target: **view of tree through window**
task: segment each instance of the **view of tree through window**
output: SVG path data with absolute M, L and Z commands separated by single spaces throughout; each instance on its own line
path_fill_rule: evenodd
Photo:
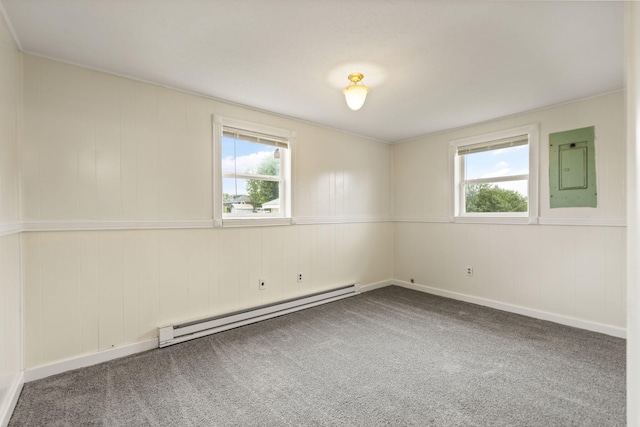
M 527 212 L 528 209 L 527 198 L 515 190 L 501 188 L 496 185 L 486 184 L 471 184 L 466 187 L 465 200 L 466 212 Z
M 250 203 L 257 209 L 264 209 L 262 204 L 279 199 L 279 182 L 253 179 L 249 179 L 247 182 L 247 191 Z M 279 176 L 280 172 L 280 164 L 279 160 L 272 157 L 264 157 L 257 168 L 257 174 L 266 175 Z
M 529 163 L 529 148 L 526 136 L 512 138 L 459 148 L 458 152 L 461 164 L 461 182 L 464 200 L 464 213 L 528 213 L 528 185 Z

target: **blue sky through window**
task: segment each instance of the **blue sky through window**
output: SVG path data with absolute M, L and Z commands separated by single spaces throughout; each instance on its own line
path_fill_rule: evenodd
M 528 174 L 529 166 L 529 148 L 527 144 L 520 146 L 469 154 L 465 155 L 465 179 L 475 179 Z M 523 181 L 516 181 L 495 183 L 501 188 L 510 189 L 517 191 L 522 195 L 527 196 L 528 192 L 526 179 Z
M 275 148 L 266 145 L 223 136 L 221 152 L 222 160 L 222 171 L 226 173 L 256 173 L 258 166 L 264 158 L 272 156 Z M 223 192 L 232 195 L 247 195 L 246 185 L 247 179 L 239 179 L 225 178 L 223 181 Z

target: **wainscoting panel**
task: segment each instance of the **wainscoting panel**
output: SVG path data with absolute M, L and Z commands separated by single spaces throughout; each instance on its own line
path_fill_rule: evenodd
M 21 370 L 22 360 L 22 338 L 21 321 L 22 317 L 20 284 L 21 278 L 20 251 L 20 234 L 14 234 L 0 237 L 0 425 L 2 425 L 5 417 L 9 417 L 22 386 L 22 375 Z
M 626 323 L 625 268 L 625 229 L 620 227 L 499 225 L 428 223 L 395 223 L 394 278 L 406 282 L 411 281 L 434 288 L 457 293 L 617 327 L 624 327 Z M 473 267 L 473 276 L 466 276 L 466 266 Z
M 350 283 L 369 284 L 391 279 L 393 223 L 354 223 L 222 229 L 36 232 L 25 233 L 25 305 L 26 369 L 66 359 L 141 342 L 157 337 L 157 327 L 251 307 L 311 293 Z M 259 278 L 266 280 L 266 289 L 258 290 Z M 297 272 L 303 272 L 303 283 L 297 283 Z

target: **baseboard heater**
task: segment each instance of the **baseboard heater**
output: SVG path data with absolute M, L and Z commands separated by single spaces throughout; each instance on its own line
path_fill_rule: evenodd
M 159 347 L 161 348 L 189 340 L 209 335 L 275 317 L 360 294 L 360 284 L 354 284 L 297 298 L 222 315 L 170 326 L 159 328 Z

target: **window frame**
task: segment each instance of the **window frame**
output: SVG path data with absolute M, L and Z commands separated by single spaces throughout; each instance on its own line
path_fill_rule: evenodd
M 213 217 L 215 226 L 230 227 L 281 225 L 288 225 L 292 223 L 292 176 L 293 154 L 295 142 L 295 132 L 288 130 L 215 115 L 212 117 L 213 137 Z M 242 179 L 255 179 L 280 182 L 279 195 L 281 208 L 279 213 L 246 214 L 238 213 L 223 213 L 224 201 L 223 182 L 224 178 L 229 178 L 229 173 L 225 173 L 222 169 L 222 144 L 223 132 L 226 128 L 265 136 L 280 140 L 287 140 L 288 148 L 273 146 L 280 149 L 280 175 L 277 179 L 272 176 L 247 174 L 242 173 L 233 175 Z
M 449 141 L 449 158 L 451 193 L 451 199 L 449 209 L 449 216 L 450 222 L 470 223 L 506 223 L 535 224 L 538 220 L 538 182 L 539 146 L 539 124 L 531 124 L 523 126 L 455 140 Z M 528 175 L 512 175 L 505 177 L 484 178 L 465 181 L 463 176 L 464 170 L 464 155 L 459 155 L 458 150 L 463 147 L 477 145 L 489 144 L 492 142 L 517 137 L 526 135 L 528 138 L 529 161 L 528 188 L 528 212 L 506 212 L 468 213 L 463 211 L 464 205 L 462 186 L 465 182 L 491 182 L 523 180 Z

